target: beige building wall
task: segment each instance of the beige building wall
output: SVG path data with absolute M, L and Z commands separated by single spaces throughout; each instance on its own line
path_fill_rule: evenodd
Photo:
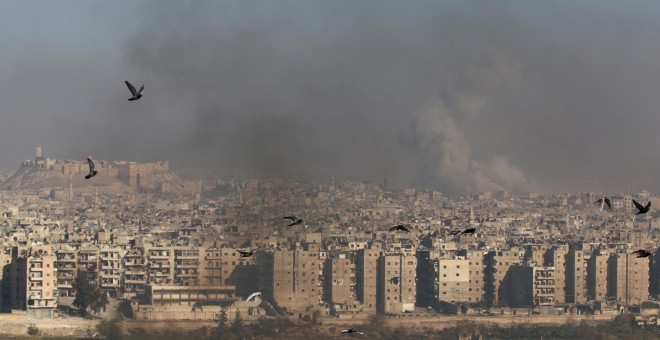
M 566 258 L 568 250 L 566 248 L 558 247 L 552 249 L 549 256 L 552 258 L 552 263 L 547 263 L 555 268 L 554 279 L 555 284 L 554 291 L 555 292 L 554 301 L 559 304 L 562 304 L 566 302 L 566 298 L 565 294 L 566 290 L 566 268 L 567 270 Z
M 513 250 L 497 251 L 493 258 L 494 260 L 492 265 L 494 270 L 493 273 L 493 293 L 494 291 L 493 301 L 494 305 L 499 305 L 500 297 L 505 296 L 506 292 L 501 289 L 502 282 L 510 268 L 514 265 L 520 264 L 522 260 L 518 251 L 514 249 Z
M 121 285 L 122 263 L 122 249 L 119 247 L 103 247 L 99 252 L 100 261 L 99 272 L 99 281 L 101 289 L 110 297 L 117 298 L 119 297 L 119 290 Z
M 608 277 L 608 295 L 615 298 L 620 302 L 627 305 L 639 304 L 648 299 L 649 295 L 648 291 L 649 285 L 649 258 L 636 258 L 635 254 L 618 253 L 611 256 Z
M 414 310 L 416 299 L 416 257 L 412 256 L 396 255 L 382 255 L 379 260 L 379 286 L 382 287 L 378 293 L 378 309 L 381 313 L 390 314 L 396 314 Z
M 77 252 L 73 247 L 65 246 L 55 251 L 56 255 L 57 281 L 57 285 L 59 292 L 59 296 L 63 296 L 67 297 L 76 295 L 73 287 L 73 282 L 75 279 L 77 271 Z
M 603 254 L 593 254 L 588 261 L 588 274 L 587 278 L 588 296 L 588 301 L 605 301 L 608 293 L 607 287 L 608 281 L 608 265 L 610 257 L 610 254 L 605 253 Z
M 57 305 L 57 298 L 58 294 L 57 283 L 57 270 L 55 266 L 56 258 L 50 246 L 43 246 L 39 247 L 31 247 L 26 257 L 20 257 L 18 262 L 21 267 L 19 271 L 21 274 L 25 274 L 25 280 L 19 278 L 19 282 L 25 282 L 25 287 L 24 305 L 27 312 L 28 318 L 52 318 Z
M 566 256 L 566 287 L 565 294 L 567 303 L 587 303 L 587 262 L 584 251 L 580 250 L 570 250 Z
M 362 302 L 364 311 L 368 313 L 376 313 L 377 309 L 377 293 L 378 271 L 378 259 L 380 255 L 380 249 L 362 249 L 358 251 L 357 258 L 357 296 L 359 301 Z
M 440 301 L 453 302 L 468 302 L 470 299 L 470 260 L 464 259 L 440 259 L 438 262 L 438 281 L 439 285 L 438 292 L 438 298 Z
M 273 292 L 274 298 L 279 306 L 290 312 L 302 314 L 307 312 L 321 305 L 323 273 L 323 263 L 326 258 L 322 258 L 318 245 L 310 244 L 307 248 L 299 247 L 294 250 L 277 250 L 274 252 L 273 277 Z
M 533 302 L 534 306 L 553 306 L 555 303 L 555 267 L 543 267 L 535 266 L 533 269 Z
M 343 304 L 357 300 L 356 289 L 356 265 L 354 259 L 349 256 L 345 253 L 340 253 L 337 258 L 333 258 L 328 261 L 330 266 L 329 270 L 330 274 L 330 290 L 329 294 L 330 300 L 329 302 L 333 304 Z
M 484 255 L 483 251 L 473 251 L 468 253 L 469 277 L 469 285 L 468 302 L 476 303 L 482 301 L 484 298 L 484 272 L 486 267 L 484 261 Z

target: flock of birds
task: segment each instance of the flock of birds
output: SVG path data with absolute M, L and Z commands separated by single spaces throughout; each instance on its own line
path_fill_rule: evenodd
M 648 202 L 645 206 L 633 199 L 632 201 L 638 211 L 636 215 L 644 214 L 649 212 L 651 206 L 651 202 Z M 612 210 L 612 205 L 611 201 L 609 197 L 602 197 L 595 202 L 595 204 L 600 204 L 600 212 L 607 206 L 608 209 Z M 644 249 L 640 249 L 633 252 L 637 258 L 645 258 L 651 255 L 652 253 Z

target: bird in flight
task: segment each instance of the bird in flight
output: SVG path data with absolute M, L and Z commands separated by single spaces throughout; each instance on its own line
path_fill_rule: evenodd
M 465 229 L 465 230 L 461 232 L 461 236 L 463 234 L 474 234 L 476 230 L 476 228 L 469 228 Z
M 353 328 L 349 328 L 351 329 L 346 329 L 341 331 L 342 334 L 349 334 L 356 333 L 361 335 L 365 334 L 364 333 L 357 330 Z
M 389 231 L 403 231 L 408 232 L 410 231 L 409 228 L 401 224 L 396 226 L 395 226 L 389 229 Z
M 143 84 L 139 91 L 136 91 L 135 87 L 129 82 L 127 81 L 125 81 L 126 84 L 130 91 L 131 91 L 132 97 L 132 98 L 127 99 L 130 101 L 138 100 L 139 99 L 143 96 L 143 92 L 144 92 L 145 87 Z
M 605 197 L 601 198 L 594 203 L 599 204 L 600 204 L 600 210 L 601 212 L 606 204 L 608 208 L 608 209 L 612 210 L 611 202 L 609 198 L 610 197 Z
M 241 258 L 245 258 L 250 257 L 260 248 L 255 248 L 255 249 L 247 251 L 241 251 L 243 250 L 234 249 L 238 252 L 239 252 Z
M 638 202 L 634 200 L 633 201 L 633 202 L 636 207 L 639 211 L 635 214 L 642 214 L 646 213 L 650 210 L 651 202 L 648 202 L 646 206 L 643 206 Z
M 250 301 L 254 298 L 259 297 L 261 297 L 261 292 L 255 292 L 248 296 L 248 299 L 247 297 L 246 302 Z
M 635 251 L 632 253 L 637 255 L 636 258 L 645 258 L 651 255 L 651 253 L 645 250 L 641 249 L 636 251 Z
M 98 174 L 98 172 L 95 168 L 94 162 L 92 161 L 91 157 L 88 157 L 87 160 L 89 167 L 89 175 L 88 173 L 85 177 L 85 179 L 89 179 L 93 177 Z
M 287 226 L 292 226 L 300 224 L 304 221 L 296 216 L 292 215 L 290 216 L 285 216 L 282 218 L 290 220 L 292 222 Z

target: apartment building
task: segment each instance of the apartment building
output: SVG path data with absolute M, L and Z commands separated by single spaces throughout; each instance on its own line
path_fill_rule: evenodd
M 587 263 L 588 259 L 585 258 L 585 252 L 582 250 L 578 250 L 570 249 L 566 256 L 566 286 L 565 293 L 566 303 L 587 303 Z
M 327 297 L 326 302 L 331 304 L 333 309 L 337 308 L 348 305 L 354 305 L 357 300 L 356 287 L 356 264 L 354 256 L 356 254 L 349 252 L 342 252 L 337 254 L 333 257 L 326 260 L 326 289 L 323 290 Z
M 408 311 L 414 311 L 414 307 L 416 302 L 416 272 L 417 260 L 415 256 L 406 256 L 402 254 L 384 254 L 379 258 L 378 271 L 378 303 L 377 308 L 380 313 L 391 314 L 396 314 Z
M 608 294 L 608 268 L 611 254 L 604 252 L 596 252 L 589 258 L 587 268 L 588 268 L 587 277 L 587 299 L 590 301 L 605 301 Z
M 486 266 L 484 260 L 484 251 L 469 251 L 467 255 L 469 270 L 469 275 L 468 302 L 475 303 L 483 301 L 484 295 L 484 274 Z
M 451 259 L 441 259 L 437 260 L 438 290 L 438 298 L 440 301 L 451 302 L 469 302 L 471 297 L 470 288 L 470 260 L 462 258 L 455 258 Z
M 75 295 L 75 291 L 73 285 L 77 272 L 77 250 L 71 246 L 65 245 L 55 251 L 56 258 L 57 278 L 57 287 L 59 291 L 59 296 L 70 297 Z
M 122 272 L 122 249 L 118 247 L 104 247 L 100 249 L 99 254 L 100 265 L 98 270 L 99 276 L 99 283 L 102 290 L 105 291 L 108 297 L 116 298 L 120 297 L 120 292 Z
M 23 270 L 25 270 L 26 282 L 26 307 L 28 318 L 52 318 L 57 305 L 58 290 L 57 287 L 57 270 L 55 266 L 56 258 L 50 245 L 41 247 L 31 247 L 26 257 L 19 258 L 19 273 L 23 274 Z
M 130 298 L 146 292 L 147 274 L 145 259 L 145 247 L 132 247 L 124 256 L 122 260 L 123 264 L 123 276 L 121 281 L 121 285 L 124 298 Z
M 623 253 L 611 254 L 608 270 L 608 295 L 614 298 L 618 301 L 626 305 L 639 304 L 648 299 L 649 295 L 649 258 L 637 258 L 635 254 Z
M 362 249 L 357 251 L 356 272 L 356 294 L 358 299 L 362 304 L 364 311 L 371 314 L 375 314 L 377 310 L 377 294 L 378 272 L 378 260 L 381 250 L 378 248 L 370 248 L 366 249 Z
M 307 311 L 310 315 L 312 310 L 317 309 L 323 304 L 322 300 L 324 280 L 323 273 L 324 263 L 327 257 L 327 253 L 320 250 L 319 244 L 307 244 L 290 250 L 284 249 L 275 251 L 273 258 L 273 289 L 274 299 L 280 307 L 290 312 L 297 312 L 300 318 Z
M 147 281 L 148 284 L 157 285 L 169 285 L 173 284 L 174 276 L 174 268 L 173 264 L 174 262 L 173 249 L 169 247 L 150 247 L 145 250 L 146 255 Z
M 200 264 L 203 263 L 203 259 L 199 257 L 206 254 L 198 248 L 177 248 L 172 249 L 174 250 L 174 273 L 173 281 L 174 285 L 185 286 L 197 286 L 200 282 Z

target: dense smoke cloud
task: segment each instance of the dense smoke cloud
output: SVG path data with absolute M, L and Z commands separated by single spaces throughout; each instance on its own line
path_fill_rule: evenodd
M 386 176 L 391 187 L 428 186 L 453 194 L 489 190 L 528 191 L 627 190 L 644 187 L 656 191 L 660 161 L 652 152 L 660 142 L 657 132 L 660 82 L 660 19 L 656 4 L 633 7 L 597 1 L 572 4 L 464 1 L 451 2 L 337 1 L 319 2 L 295 1 L 175 2 L 149 1 L 134 12 L 140 21 L 108 56 L 84 54 L 50 57 L 47 48 L 12 64 L 0 98 L 10 101 L 3 114 L 14 111 L 18 129 L 39 131 L 20 136 L 12 129 L 0 127 L 0 141 L 38 139 L 49 156 L 80 158 L 92 153 L 99 159 L 170 160 L 174 168 L 209 167 L 250 172 L 259 175 L 308 179 L 347 178 L 379 181 Z M 123 80 L 147 85 L 144 99 L 130 104 Z M 16 97 L 30 92 L 29 111 Z M 34 123 L 44 116 L 39 109 L 52 113 L 44 123 Z M 67 117 L 66 123 L 53 123 Z
M 183 114 L 189 116 L 189 128 L 177 142 L 182 150 L 208 151 L 210 164 L 235 166 L 274 176 L 301 175 L 307 178 L 326 178 L 332 176 L 378 180 L 386 176 L 397 185 L 426 185 L 452 193 L 492 190 L 528 190 L 528 181 L 519 169 L 499 155 L 479 160 L 472 155 L 464 130 L 456 121 L 474 119 L 485 109 L 488 100 L 502 87 L 515 86 L 520 76 L 519 66 L 513 56 L 492 47 L 471 46 L 464 48 L 437 38 L 442 32 L 434 24 L 435 18 L 425 16 L 421 10 L 403 11 L 404 21 L 399 23 L 394 8 L 342 8 L 338 6 L 307 7 L 300 11 L 311 16 L 300 20 L 292 13 L 279 14 L 275 9 L 265 21 L 247 20 L 229 29 L 200 20 L 206 12 L 220 9 L 210 5 L 191 9 L 186 17 L 173 18 L 167 10 L 129 43 L 126 53 L 134 68 L 159 81 L 157 86 L 170 86 L 189 100 L 190 106 Z M 306 31 L 308 25 L 316 26 L 316 30 Z M 316 22 L 320 17 L 328 22 Z

